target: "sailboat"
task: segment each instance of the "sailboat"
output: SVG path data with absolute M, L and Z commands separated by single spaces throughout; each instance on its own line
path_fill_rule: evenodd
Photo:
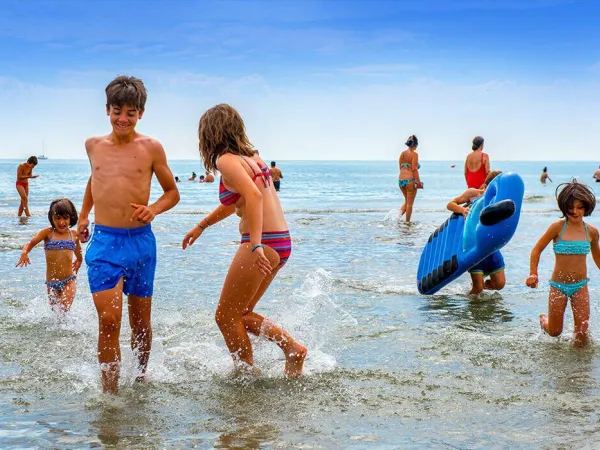
M 47 160 L 48 158 L 45 154 L 45 145 L 43 141 L 42 143 L 42 154 L 37 156 L 37 159 L 40 160 Z

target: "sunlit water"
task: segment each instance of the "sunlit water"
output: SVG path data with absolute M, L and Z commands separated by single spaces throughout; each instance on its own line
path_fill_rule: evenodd
M 0 161 L 0 448 L 74 448 L 102 446 L 109 448 L 266 448 L 533 447 L 589 447 L 600 440 L 598 393 L 600 386 L 600 356 L 596 342 L 584 351 L 573 349 L 569 342 L 572 320 L 568 310 L 564 336 L 557 340 L 540 334 L 537 315 L 546 309 L 548 282 L 553 262 L 550 248 L 543 254 L 540 269 L 541 287 L 535 291 L 525 287 L 530 249 L 548 225 L 559 217 L 554 196 L 555 185 L 574 176 L 590 182 L 596 163 L 555 163 L 548 166 L 554 185 L 539 185 L 542 164 L 498 162 L 493 168 L 517 170 L 525 179 L 526 195 L 519 229 L 504 251 L 508 286 L 502 291 L 471 300 L 466 296 L 470 283 L 466 275 L 431 298 L 418 295 L 415 282 L 418 257 L 428 236 L 448 215 L 444 205 L 464 188 L 461 162 L 423 162 L 422 175 L 426 188 L 418 194 L 412 225 L 398 223 L 397 162 L 277 162 L 284 174 L 280 195 L 293 237 L 294 253 L 256 309 L 282 325 L 308 347 L 305 376 L 297 381 L 283 378 L 283 355 L 274 344 L 254 338 L 259 376 L 232 376 L 232 363 L 213 317 L 222 282 L 239 241 L 234 217 L 210 228 L 190 250 L 182 251 L 179 245 L 185 232 L 217 204 L 217 184 L 180 183 L 181 204 L 153 222 L 159 257 L 153 306 L 154 341 L 147 384 L 134 384 L 135 369 L 125 308 L 122 332 L 123 367 L 120 394 L 116 398 L 101 395 L 96 357 L 97 320 L 83 268 L 78 279 L 78 294 L 67 320 L 59 321 L 49 307 L 45 291 L 43 248 L 33 249 L 29 268 L 14 268 L 23 244 L 47 224 L 47 207 L 52 199 L 67 195 L 79 208 L 89 171 L 87 161 L 41 161 L 35 172 L 41 176 L 31 182 L 32 219 L 21 223 L 16 217 L 18 198 L 14 185 L 17 161 Z M 598 341 L 598 270 L 589 258 L 593 337 Z M 199 161 L 175 161 L 171 165 L 175 174 L 186 181 L 192 170 L 202 173 Z M 597 214 L 587 220 L 598 226 Z M 152 198 L 161 192 L 155 183 Z

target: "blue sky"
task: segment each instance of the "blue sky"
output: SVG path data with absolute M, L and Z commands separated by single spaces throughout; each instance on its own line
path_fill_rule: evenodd
M 138 129 L 161 140 L 170 159 L 197 158 L 197 122 L 204 109 L 225 101 L 237 107 L 246 121 L 249 136 L 264 155 L 274 159 L 395 159 L 407 135 L 418 134 L 422 159 L 463 159 L 475 134 L 486 137 L 486 149 L 494 159 L 556 160 L 597 158 L 594 144 L 600 141 L 600 33 L 598 23 L 600 8 L 594 1 L 525 0 L 471 1 L 218 1 L 22 1 L 0 0 L 0 157 L 25 157 L 39 152 L 43 140 L 52 158 L 85 158 L 83 143 L 87 136 L 107 133 L 109 124 L 104 112 L 104 86 L 119 73 L 142 77 L 149 91 L 146 113 Z

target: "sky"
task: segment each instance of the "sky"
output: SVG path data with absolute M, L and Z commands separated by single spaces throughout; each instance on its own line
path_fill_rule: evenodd
M 142 78 L 148 90 L 148 101 L 137 131 L 161 140 L 169 159 L 198 159 L 197 121 L 205 110 L 221 102 L 235 106 L 245 120 L 248 136 L 261 154 L 277 160 L 396 160 L 408 136 L 415 133 L 420 140 L 419 152 L 421 160 L 461 160 L 470 152 L 472 137 L 482 135 L 486 140 L 485 150 L 494 160 L 600 160 L 600 2 L 547 0 L 242 1 L 162 1 L 0 0 L 0 158 L 25 158 L 44 149 L 50 158 L 86 159 L 84 144 L 86 137 L 110 133 L 104 88 L 116 75 L 125 74 Z

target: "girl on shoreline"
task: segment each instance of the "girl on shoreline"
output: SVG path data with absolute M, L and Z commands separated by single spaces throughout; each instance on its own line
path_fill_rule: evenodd
M 418 155 L 416 151 L 418 146 L 418 138 L 414 135 L 410 135 L 405 144 L 408 148 L 401 153 L 399 159 L 399 187 L 404 197 L 404 202 L 401 208 L 401 216 L 406 214 L 405 222 L 410 222 L 414 203 L 418 189 L 423 187 L 419 174 L 420 165 L 418 161 Z
M 596 199 L 589 187 L 575 180 L 558 186 L 557 190 L 562 187 L 557 197 L 557 201 L 564 218 L 553 223 L 542 236 L 532 250 L 530 260 L 530 275 L 525 282 L 528 287 L 536 288 L 538 284 L 538 266 L 541 254 L 548 244 L 552 241 L 555 255 L 555 264 L 551 279 L 548 302 L 548 314 L 540 313 L 540 327 L 551 336 L 559 336 L 563 330 L 564 315 L 568 300 L 570 299 L 574 322 L 574 342 L 576 346 L 584 346 L 588 340 L 588 333 L 590 310 L 586 259 L 590 250 L 596 267 L 600 268 L 599 232 L 595 227 L 584 222 L 583 218 L 591 215 L 595 207 Z

